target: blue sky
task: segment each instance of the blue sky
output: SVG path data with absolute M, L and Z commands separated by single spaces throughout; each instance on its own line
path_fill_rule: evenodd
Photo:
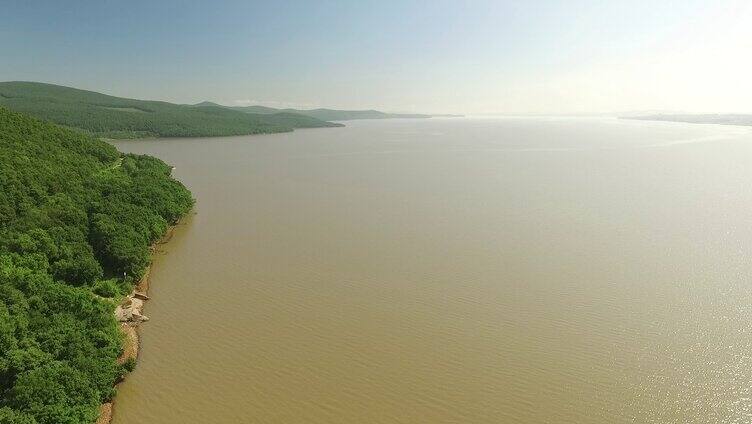
M 4 17 L 0 32 L 0 80 L 30 80 L 63 84 L 121 96 L 193 103 L 207 99 L 227 104 L 261 103 L 274 106 L 372 108 L 396 111 L 480 113 L 579 113 L 653 109 L 731 112 L 752 112 L 752 2 L 735 0 L 631 1 L 560 0 L 520 1 L 200 1 L 33 1 L 0 0 Z

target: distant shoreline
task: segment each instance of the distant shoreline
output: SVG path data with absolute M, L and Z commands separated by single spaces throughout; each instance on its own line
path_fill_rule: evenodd
M 698 124 L 732 125 L 739 126 L 752 126 L 752 114 L 657 114 L 653 115 L 634 116 L 622 117 L 619 119 L 623 119 L 649 121 L 676 122 Z
M 118 97 L 92 91 L 46 83 L 26 81 L 0 81 L 0 105 L 65 127 L 82 131 L 93 136 L 112 140 L 154 138 L 172 138 L 234 136 L 291 132 L 296 129 L 313 128 L 340 127 L 345 125 L 338 122 L 359 119 L 383 119 L 449 117 L 457 117 L 461 115 L 444 114 L 390 113 L 371 109 L 365 110 L 309 109 L 280 109 L 256 105 L 250 106 L 227 106 L 207 101 L 195 104 L 183 104 Z

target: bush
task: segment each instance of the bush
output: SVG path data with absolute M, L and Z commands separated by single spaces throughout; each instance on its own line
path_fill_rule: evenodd
M 92 288 L 92 291 L 96 294 L 103 297 L 110 298 L 114 297 L 120 294 L 119 289 L 119 285 L 116 279 L 109 279 L 107 280 L 100 280 L 96 282 Z
M 131 357 L 132 358 L 129 358 L 124 362 L 123 367 L 127 372 L 132 372 L 135 368 L 137 363 L 136 359 Z
M 33 416 L 20 412 L 14 410 L 7 407 L 2 407 L 0 410 L 0 424 L 37 424 L 37 422 Z

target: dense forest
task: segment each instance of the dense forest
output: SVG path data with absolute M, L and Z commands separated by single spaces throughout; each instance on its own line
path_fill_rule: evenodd
M 122 337 L 113 313 L 117 300 L 130 291 L 150 261 L 150 246 L 174 223 L 192 207 L 193 201 L 188 190 L 170 176 L 171 168 L 159 160 L 148 156 L 123 155 L 110 145 L 98 139 L 0 107 L 0 423 L 75 424 L 95 422 L 101 403 L 115 395 L 113 386 L 128 370 L 116 360 L 122 349 Z
M 259 114 L 270 115 L 282 113 L 286 113 L 305 116 L 319 120 L 326 121 L 341 121 L 361 119 L 388 119 L 403 118 L 424 119 L 433 117 L 434 115 L 416 114 L 410 114 L 388 113 L 375 110 L 341 110 L 320 108 L 316 109 L 278 109 L 259 105 L 245 106 L 223 106 L 212 102 L 204 101 L 193 106 L 196 107 L 221 107 L 244 112 L 248 114 Z M 436 116 L 455 117 L 460 115 L 435 115 Z
M 269 114 L 247 113 L 216 105 L 195 106 L 121 98 L 85 90 L 34 82 L 0 82 L 0 105 L 21 112 L 62 125 L 83 130 L 100 137 L 113 138 L 222 136 L 285 132 L 298 128 L 307 128 L 341 126 L 312 117 L 283 111 Z

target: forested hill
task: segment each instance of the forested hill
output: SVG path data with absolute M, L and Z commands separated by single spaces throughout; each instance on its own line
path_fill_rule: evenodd
M 257 105 L 252 106 L 227 106 L 227 108 L 253 114 L 271 114 L 283 112 L 306 116 L 320 120 L 327 121 L 342 121 L 360 119 L 383 119 L 406 118 L 416 118 L 420 119 L 431 118 L 433 115 L 419 114 L 407 114 L 387 113 L 375 110 L 354 110 L 316 109 L 303 110 L 301 109 L 278 109 Z M 209 104 L 220 106 L 215 103 L 207 102 L 202 102 L 194 106 Z M 444 116 L 454 116 L 452 115 L 441 115 Z
M 247 113 L 215 105 L 190 106 L 157 101 L 149 101 L 121 98 L 90 91 L 49 84 L 33 82 L 0 82 L 0 105 L 21 112 L 62 125 L 84 130 L 98 136 L 109 138 L 168 137 L 220 136 L 283 132 L 291 131 L 296 128 L 306 128 L 342 126 L 312 117 L 283 111 L 270 114 Z
M 149 246 L 192 207 L 193 200 L 184 186 L 170 177 L 171 168 L 159 160 L 148 156 L 123 155 L 110 145 L 93 137 L 67 129 L 0 107 L 0 423 L 39 424 L 92 424 L 96 419 L 100 404 L 114 396 L 113 385 L 126 371 L 130 364 L 119 365 L 116 360 L 122 350 L 122 339 L 113 312 L 119 298 L 129 292 L 150 261 Z

